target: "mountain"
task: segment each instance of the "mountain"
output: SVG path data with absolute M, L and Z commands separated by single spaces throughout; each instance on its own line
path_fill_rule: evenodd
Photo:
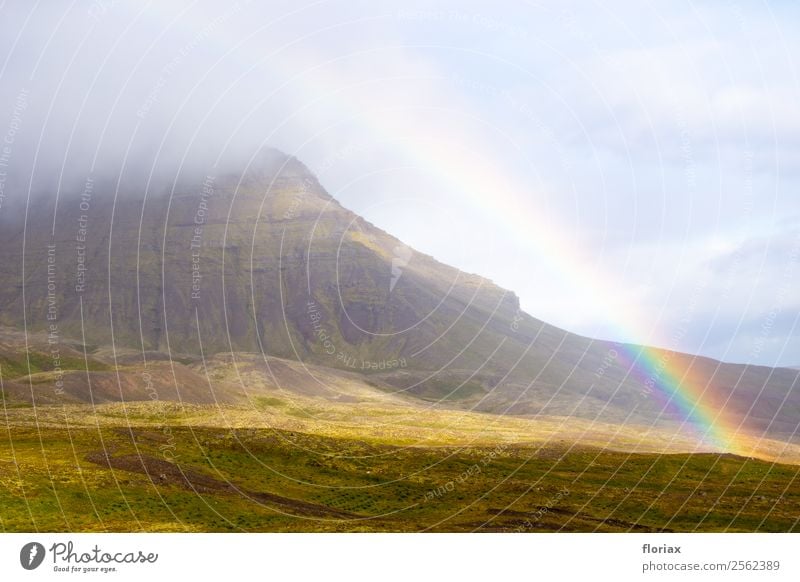
M 71 192 L 37 199 L 30 205 L 26 220 L 10 212 L 0 216 L 0 263 L 4 276 L 0 291 L 0 325 L 41 335 L 34 350 L 40 360 L 54 348 L 97 363 L 88 373 L 107 380 L 104 399 L 140 400 L 148 397 L 134 378 L 145 364 L 163 368 L 161 398 L 203 402 L 240 400 L 243 388 L 234 377 L 218 386 L 208 380 L 204 362 L 225 354 L 235 362 L 252 361 L 251 353 L 265 355 L 259 374 L 277 383 L 268 361 L 302 362 L 338 377 L 356 377 L 386 394 L 440 408 L 461 408 L 506 415 L 555 415 L 607 422 L 651 425 L 683 420 L 668 394 L 646 389 L 647 381 L 631 364 L 644 349 L 580 337 L 542 322 L 521 311 L 516 296 L 480 276 L 464 273 L 410 247 L 340 205 L 298 159 L 269 149 L 244 171 L 161 182 L 147 192 L 94 180 Z M 659 350 L 654 354 L 708 395 L 708 401 L 741 423 L 742 432 L 788 439 L 794 436 L 800 411 L 799 371 L 729 364 Z M 8 363 L 26 349 L 26 340 L 8 343 Z M 122 366 L 134 379 L 116 388 L 113 370 Z M 79 379 L 72 379 L 72 399 L 89 399 Z

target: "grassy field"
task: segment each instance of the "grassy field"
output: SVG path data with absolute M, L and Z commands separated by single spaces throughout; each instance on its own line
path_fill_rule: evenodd
M 152 409 L 148 422 L 86 414 L 83 422 L 56 422 L 62 406 L 47 410 L 8 410 L 0 441 L 0 529 L 4 531 L 513 531 L 800 531 L 799 466 L 717 454 L 631 454 L 589 447 L 577 448 L 554 442 L 536 444 L 488 443 L 430 446 L 395 446 L 376 439 L 326 436 L 275 428 L 224 428 L 203 423 L 201 412 L 183 416 L 189 424 L 173 425 L 162 409 Z

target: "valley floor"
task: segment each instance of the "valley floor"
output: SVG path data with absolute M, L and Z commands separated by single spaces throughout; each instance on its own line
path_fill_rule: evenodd
M 179 412 L 183 422 L 173 422 L 181 406 L 156 403 L 100 407 L 9 408 L 0 429 L 0 531 L 192 531 L 196 532 L 437 531 L 444 532 L 663 531 L 800 531 L 800 466 L 712 453 L 628 453 L 552 440 L 521 443 L 475 439 L 472 443 L 390 444 L 364 430 L 360 439 L 352 434 L 333 436 L 275 427 L 225 427 L 203 420 L 202 408 Z

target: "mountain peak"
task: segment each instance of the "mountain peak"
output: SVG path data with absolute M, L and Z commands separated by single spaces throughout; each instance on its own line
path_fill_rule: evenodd
M 285 213 L 288 219 L 299 213 L 306 214 L 311 210 L 319 211 L 322 205 L 338 204 L 327 192 L 310 169 L 296 157 L 273 148 L 265 147 L 255 154 L 245 166 L 223 172 L 218 176 L 206 181 L 215 194 L 258 199 L 264 208 L 274 212 L 268 212 L 274 219 Z
M 253 178 L 267 179 L 279 176 L 287 178 L 294 177 L 307 177 L 313 175 L 307 166 L 294 156 L 272 147 L 264 147 L 255 153 L 247 164 L 242 173 Z

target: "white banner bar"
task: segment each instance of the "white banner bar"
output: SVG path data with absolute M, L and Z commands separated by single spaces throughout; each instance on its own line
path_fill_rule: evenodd
M 180 580 L 190 576 L 200 580 L 313 580 L 358 582 L 440 580 L 644 580 L 800 580 L 800 536 L 791 534 L 503 534 L 0 534 L 0 575 L 2 580 Z

